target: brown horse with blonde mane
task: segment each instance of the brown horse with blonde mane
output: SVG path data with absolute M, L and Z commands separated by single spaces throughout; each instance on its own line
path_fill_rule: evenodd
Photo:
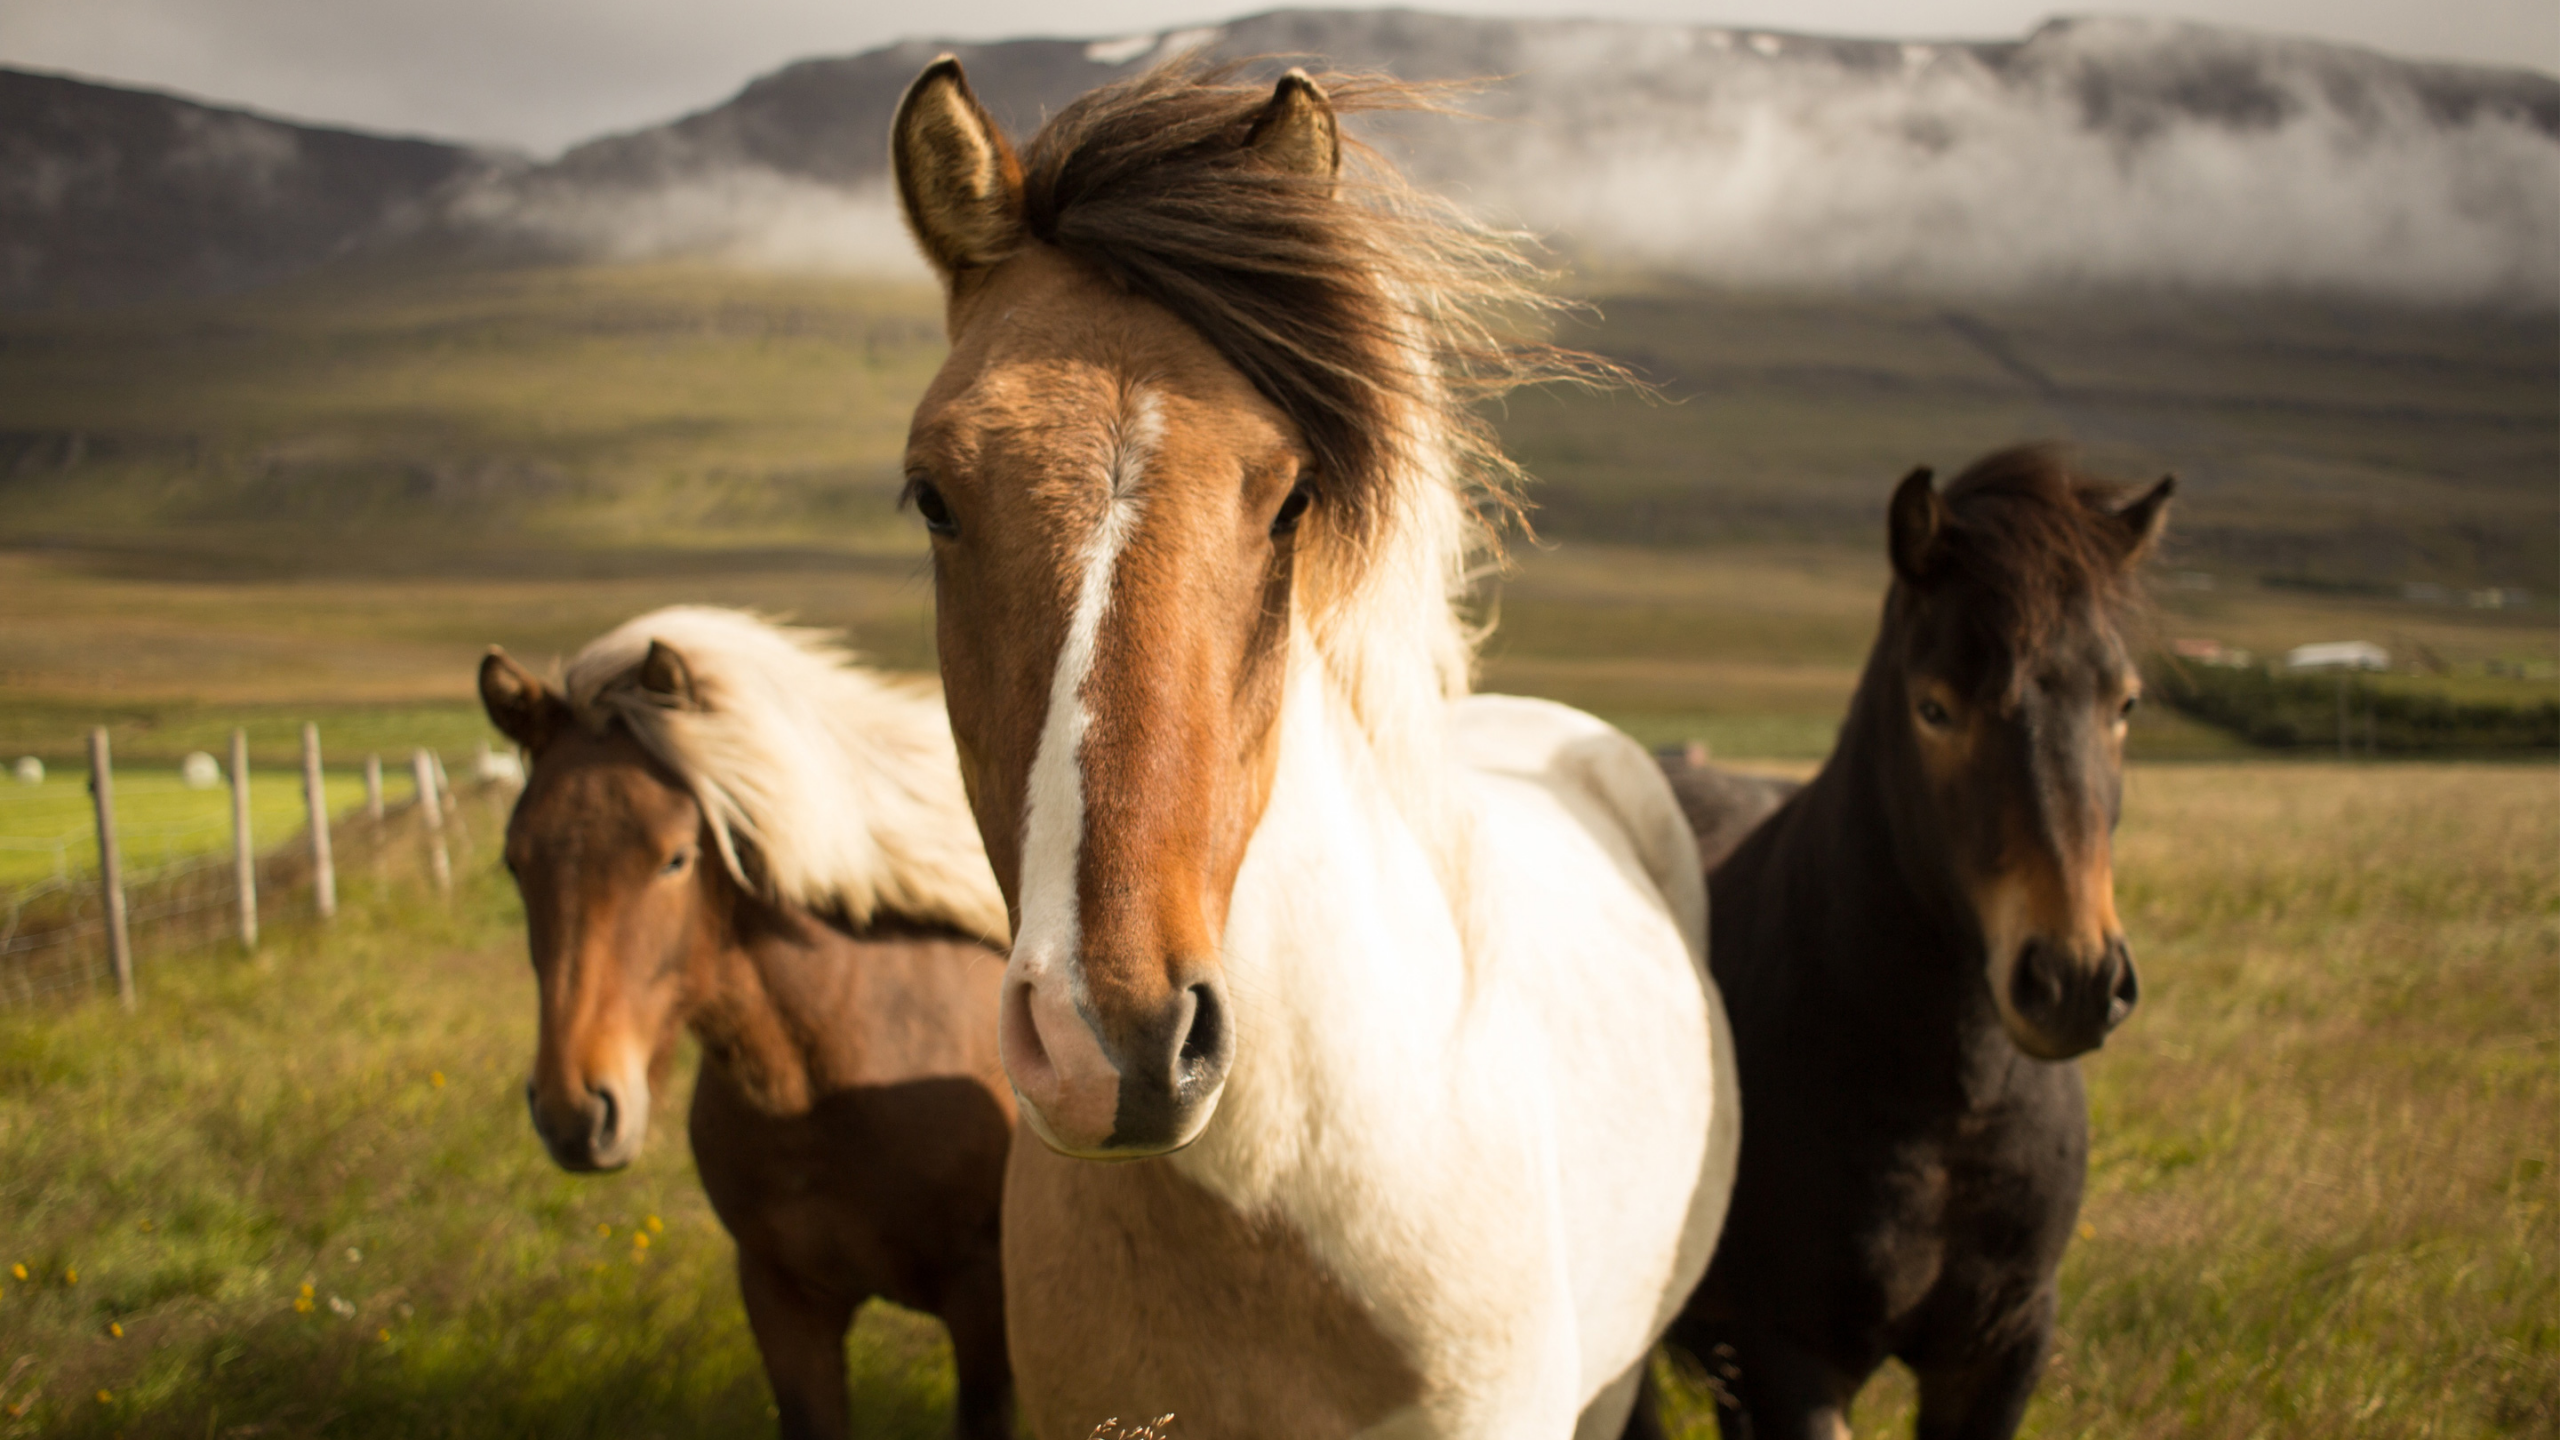
M 702 1046 L 689 1123 L 696 1165 L 714 1209 L 737 1244 L 739 1283 L 787 1437 L 838 1440 L 849 1432 L 843 1340 L 859 1306 L 874 1295 L 943 1319 L 959 1370 L 957 1433 L 980 1440 L 1012 1435 L 1000 1260 L 1000 1196 L 1014 1113 L 993 1041 L 1005 916 L 964 805 L 942 709 L 927 689 L 885 682 L 849 665 L 811 633 L 782 630 L 737 612 L 682 607 L 641 616 L 592 643 L 567 665 L 564 694 L 493 651 L 479 682 L 489 717 L 530 756 L 530 777 L 509 823 L 505 859 L 523 897 L 540 1003 L 540 1035 L 527 1097 L 535 1130 L 563 1169 L 618 1170 L 638 1156 L 684 1029 Z
M 1719 1422 L 1726 1440 L 1845 1436 L 1852 1399 L 1887 1355 L 1902 1359 L 1918 1377 L 1922 1440 L 2003 1440 L 2015 1431 L 2043 1365 L 2056 1314 L 2055 1274 L 2074 1227 L 2087 1161 L 2087 1109 L 2075 1064 L 2134 1009 L 2135 967 L 2114 906 L 2110 838 L 2118 817 L 2126 726 L 2141 691 L 2136 662 L 2137 569 L 2165 522 L 2171 480 L 2137 495 L 2078 476 L 2051 450 L 2027 448 L 1987 456 L 1940 492 L 1925 469 L 1906 478 L 1890 505 L 1891 584 L 1877 641 L 1834 753 L 1815 777 L 1741 844 L 1712 875 L 1712 967 L 1730 1006 L 1749 1114 L 1731 1215 L 1710 1270 L 1673 1337 L 1722 1376 Z
M 1390 82 L 1172 65 L 1092 93 L 1058 113 L 1018 155 L 947 58 L 926 69 L 900 107 L 892 148 L 906 216 L 946 287 L 952 348 L 909 432 L 909 497 L 931 534 L 944 691 L 981 836 L 1017 921 L 1001 1016 L 1003 1062 L 1036 1143 L 1015 1147 L 1004 1211 L 1008 1310 L 1025 1411 L 1040 1436 L 1080 1440 L 1106 1419 L 1174 1413 L 1181 1435 L 1614 1437 L 1642 1383 L 1648 1350 L 1702 1269 L 1725 1204 L 1737 1124 L 1722 1016 L 1702 965 L 1704 884 L 1681 812 L 1643 749 L 1593 718 L 1546 702 L 1468 694 L 1475 628 L 1457 606 L 1512 477 L 1470 401 L 1573 363 L 1502 338 L 1545 301 L 1513 246 L 1411 188 L 1342 136 L 1342 111 L 1428 105 L 1428 94 Z

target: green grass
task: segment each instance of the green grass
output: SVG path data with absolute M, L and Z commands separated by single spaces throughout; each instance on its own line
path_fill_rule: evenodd
M 228 854 L 232 847 L 231 801 L 227 786 L 195 791 L 173 772 L 119 767 L 113 788 L 121 857 L 128 875 L 209 854 Z M 59 873 L 94 874 L 97 868 L 95 812 L 85 772 L 52 771 L 39 786 L 0 779 L 0 891 Z M 304 829 L 308 818 L 299 771 L 260 773 L 253 764 L 251 790 L 253 851 L 264 852 Z M 329 806 L 334 815 L 362 804 L 364 791 L 361 773 L 327 772 L 324 777 Z M 415 791 L 404 771 L 386 775 L 386 799 L 397 802 Z
M 2137 769 L 2129 780 L 2119 858 L 2120 903 L 2144 973 L 2144 1003 L 2127 1027 L 2082 1065 L 2092 1099 L 2093 1159 L 2082 1234 L 2064 1262 L 2058 1353 L 2023 1432 L 2030 1437 L 2488 1436 L 2560 1434 L 2560 915 L 2560 768 L 2199 765 Z M 1913 1391 L 1893 1366 L 1857 1409 L 1855 1436 L 1908 1435 Z M 1683 1434 L 1713 1435 L 1702 1410 Z
M 0 1437 L 723 1435 L 764 1433 L 768 1403 L 717 1228 L 672 1134 L 622 1177 L 574 1178 L 553 1170 L 526 1128 L 520 1094 L 534 1011 L 514 900 L 482 849 L 449 908 L 357 880 L 337 928 L 282 927 L 259 964 L 220 949 L 144 959 L 135 1014 L 104 1004 L 0 1012 Z M 2029 1437 L 2550 1435 L 2560 1419 L 2560 924 L 2560 772 L 2547 767 L 2255 765 L 2139 767 L 2130 779 L 2119 864 L 2126 921 L 2145 968 L 2146 1000 L 2130 1026 L 2087 1062 L 2096 1144 L 2083 1234 L 2066 1260 L 2059 1355 L 2027 1422 Z M 939 1435 L 951 1389 L 946 1350 L 929 1320 L 873 1307 L 850 1348 L 868 1435 Z M 1906 1433 L 1909 1381 L 1890 1369 L 1859 1407 L 1856 1436 Z M 1684 1389 L 1683 1436 L 1713 1433 L 1695 1393 Z
M 0 1015 L 0 1436 L 734 1436 L 768 1431 L 771 1402 L 735 1294 L 729 1245 L 702 1197 L 680 1139 L 670 1133 L 631 1173 L 575 1178 L 554 1169 L 528 1129 L 521 1097 L 534 1008 L 514 899 L 483 853 L 449 909 L 360 885 L 335 930 L 293 929 L 271 938 L 261 964 L 220 951 L 144 959 L 136 1014 L 105 1004 Z M 952 1381 L 938 1325 L 875 1306 L 852 1342 L 863 1434 L 926 1437 L 944 1433 Z

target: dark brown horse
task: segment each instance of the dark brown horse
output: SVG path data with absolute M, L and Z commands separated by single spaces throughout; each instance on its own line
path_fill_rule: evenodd
M 534 1126 L 558 1164 L 575 1172 L 619 1169 L 637 1156 L 683 1028 L 702 1046 L 689 1127 L 698 1170 L 714 1208 L 737 1244 L 740 1288 L 789 1438 L 848 1434 L 843 1343 L 857 1308 L 873 1295 L 940 1316 L 950 1331 L 958 1370 L 960 1435 L 993 1440 L 1012 1435 L 998 1221 L 1014 1111 L 995 1048 L 1003 914 L 977 849 L 938 703 L 876 682 L 798 637 L 728 611 L 674 610 L 641 617 L 593 644 L 569 666 L 565 696 L 493 651 L 479 681 L 489 716 L 532 757 L 504 851 L 525 903 L 540 1004 L 540 1038 L 528 1096 Z
M 1887 1355 L 1901 1358 L 1919 1378 L 1921 1437 L 2007 1437 L 2015 1431 L 2042 1369 L 2054 1320 L 2056 1271 L 2075 1222 L 2086 1164 L 2086 1105 L 2073 1057 L 2096 1047 L 2136 1004 L 2136 972 L 2113 906 L 2111 859 L 2126 723 L 2140 692 L 2129 630 L 2135 569 L 2165 520 L 2169 479 L 2133 499 L 2070 473 L 2052 451 L 2020 448 L 1983 459 L 1939 494 L 1925 469 L 1904 480 L 1891 505 L 1892 583 L 1880 633 L 1835 752 L 1816 777 L 1711 873 L 1711 964 L 1732 1015 L 1748 1120 L 1733 1207 L 1709 1272 L 1672 1336 L 1723 1376 L 1720 1421 L 1727 1440 L 1846 1436 L 1850 1402 Z

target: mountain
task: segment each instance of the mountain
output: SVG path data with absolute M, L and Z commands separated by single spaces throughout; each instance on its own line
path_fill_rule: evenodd
M 2399 302 L 2541 308 L 2560 300 L 2560 79 L 2535 72 L 2412 62 L 2332 44 L 2172 22 L 2117 18 L 2054 20 L 2014 43 L 1917 44 L 1651 22 L 1479 19 L 1390 10 L 1282 10 L 1195 30 L 1094 40 L 920 41 L 784 67 L 702 113 L 583 145 L 541 165 L 430 141 L 351 134 L 50 76 L 0 70 L 0 308 L 85 305 L 238 290 L 398 238 L 468 254 L 612 259 L 694 254 L 778 266 L 919 272 L 886 187 L 885 133 L 902 88 L 938 52 L 959 53 L 983 99 L 1018 136 L 1092 86 L 1195 47 L 1226 58 L 1277 55 L 1424 80 L 1490 80 L 1467 104 L 1483 118 L 1368 116 L 1357 129 L 1416 174 L 1595 268 L 1667 273 L 1720 285 L 1905 293 L 2037 293 L 2085 286 L 2339 293 Z
M 1097 41 L 911 42 L 846 58 L 805 61 L 759 79 L 727 103 L 668 125 L 584 144 L 554 162 L 476 186 L 459 211 L 476 225 L 602 255 L 711 251 L 785 263 L 911 264 L 886 194 L 884 135 L 901 89 L 938 52 L 959 54 L 981 96 L 1017 136 L 1085 89 L 1191 47 L 1229 58 L 1280 54 L 1429 81 L 1498 78 L 1471 105 L 1484 119 L 1373 117 L 1362 130 L 1416 172 L 1592 261 L 1746 284 L 2011 291 L 2083 283 L 2337 290 L 2425 302 L 2550 304 L 2560 284 L 2560 80 L 2535 72 L 2412 62 L 2332 44 L 2173 22 L 2115 18 L 2054 20 L 2017 43 L 1911 44 L 1654 23 L 1473 18 L 1387 11 L 1272 11 L 1218 27 Z
M 231 292 L 291 275 L 426 220 L 465 182 L 500 167 L 497 158 L 455 145 L 297 125 L 159 94 L 0 68 L 0 308 L 72 308 Z

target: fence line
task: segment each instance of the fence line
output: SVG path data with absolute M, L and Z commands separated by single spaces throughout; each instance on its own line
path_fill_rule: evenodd
M 92 728 L 89 735 L 90 785 L 96 810 L 101 882 L 108 946 L 121 1004 L 129 1010 L 134 1006 L 131 946 L 120 852 L 118 847 L 113 806 L 112 769 L 108 731 L 102 726 Z
M 336 912 L 336 891 L 328 809 L 317 724 L 305 722 L 302 733 L 302 762 L 313 870 L 313 891 L 318 917 L 325 922 L 334 919 Z
M 233 817 L 233 851 L 239 940 L 245 950 L 255 953 L 258 943 L 258 924 L 256 882 L 256 857 L 252 833 L 250 801 L 250 776 L 245 728 L 233 729 L 230 748 L 230 783 Z
M 80 875 L 58 860 L 55 875 L 31 884 L 0 888 L 0 1007 L 90 995 L 112 974 L 130 1005 L 134 953 L 157 959 L 236 938 L 251 951 L 256 946 L 261 891 L 270 906 L 317 883 L 321 866 L 350 855 L 378 878 L 386 877 L 386 859 L 426 868 L 443 896 L 452 888 L 448 835 L 473 849 L 464 810 L 510 802 L 516 785 L 501 772 L 457 794 L 440 783 L 443 767 L 432 751 L 418 750 L 411 768 L 426 781 L 416 799 L 380 808 L 378 778 L 362 807 L 332 818 L 321 785 L 305 770 L 311 812 L 320 821 L 260 854 L 249 845 L 245 735 L 234 735 L 231 853 L 215 849 L 173 859 L 164 845 L 161 863 L 138 869 L 117 865 L 114 885 L 104 872 Z M 112 824 L 113 791 L 103 731 L 94 736 L 99 812 Z M 207 826 L 126 827 L 118 840 L 128 842 L 137 833 L 203 836 Z M 12 848 L 51 847 L 58 852 L 81 831 Z M 124 932 L 126 965 L 116 968 L 114 934 Z M 314 839 L 334 831 L 339 843 L 323 853 Z M 120 842 L 117 861 L 131 846 Z M 379 758 L 368 768 L 379 777 Z

